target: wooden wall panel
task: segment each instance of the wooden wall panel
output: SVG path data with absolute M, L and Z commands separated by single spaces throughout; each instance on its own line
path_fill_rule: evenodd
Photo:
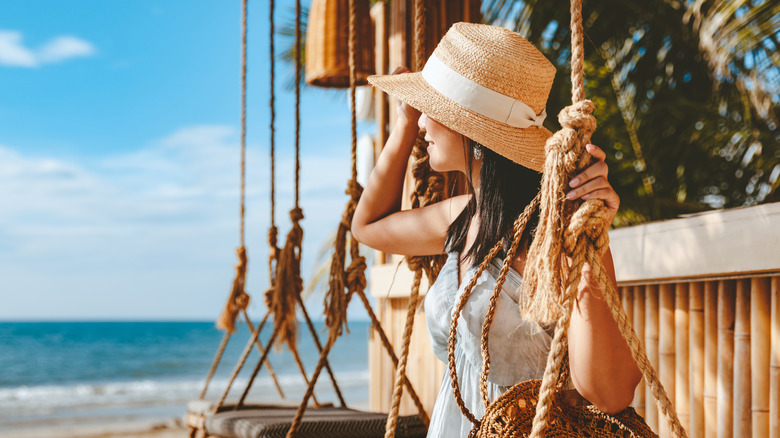
M 661 284 L 659 287 L 659 307 L 658 348 L 659 364 L 657 369 L 660 381 L 676 409 L 675 380 L 676 369 L 675 364 L 675 294 L 674 284 Z M 659 428 L 658 433 L 661 438 L 669 437 L 670 435 L 667 427 L 664 427 L 664 420 L 659 411 Z
M 645 313 L 645 346 L 648 359 L 657 372 L 659 368 L 659 349 L 658 345 L 659 339 L 658 329 L 659 319 L 659 308 L 658 285 L 648 285 L 645 290 L 645 300 L 646 304 Z M 645 405 L 646 413 L 645 418 L 648 425 L 657 433 L 659 421 L 659 411 L 655 400 L 650 389 L 646 385 L 646 401 Z
M 733 434 L 733 366 L 734 352 L 735 282 L 731 280 L 724 280 L 719 283 L 718 296 L 718 375 L 717 380 L 718 384 L 717 401 L 717 437 L 722 438 L 731 438 Z
M 633 286 L 633 303 L 634 307 L 633 312 L 633 326 L 639 340 L 645 345 L 645 286 Z M 635 396 L 632 405 L 639 414 L 644 417 L 646 404 L 645 393 L 645 383 L 644 378 L 640 382 L 635 391 Z
M 771 343 L 770 330 L 770 277 L 752 278 L 750 288 L 750 335 L 751 343 L 750 347 L 751 385 L 752 437 L 756 438 L 769 436 L 769 424 L 770 354 Z
M 741 279 L 737 281 L 735 311 L 734 340 L 734 385 L 733 424 L 735 437 L 748 437 L 752 436 L 751 427 L 751 383 L 750 352 L 751 348 L 750 329 L 750 279 Z
M 770 362 L 770 378 L 769 409 L 769 434 L 770 438 L 780 438 L 780 276 L 773 276 L 771 283 L 771 294 L 770 335 L 771 339 Z
M 717 382 L 718 374 L 718 306 L 718 281 L 707 281 L 704 285 L 704 347 L 705 351 L 704 370 L 704 438 L 717 438 L 717 404 L 718 386 Z
M 705 377 L 704 362 L 705 349 L 704 344 L 704 285 L 700 282 L 694 282 L 689 285 L 689 358 L 688 369 L 689 391 L 689 436 L 704 437 L 704 381 Z
M 674 288 L 675 298 L 675 310 L 674 314 L 675 322 L 674 336 L 675 348 L 675 401 L 676 411 L 682 425 L 686 430 L 690 430 L 689 367 L 689 296 L 688 283 L 676 283 Z

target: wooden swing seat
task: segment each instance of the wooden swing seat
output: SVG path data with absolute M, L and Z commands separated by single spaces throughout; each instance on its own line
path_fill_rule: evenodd
M 228 438 L 284 438 L 290 428 L 297 411 L 297 406 L 269 405 L 246 405 L 236 411 L 234 405 L 224 405 L 215 413 L 207 413 L 208 402 L 196 402 L 189 405 L 187 423 L 205 432 L 205 436 L 214 436 Z M 343 407 L 326 406 L 317 408 L 308 407 L 295 436 L 302 438 L 361 438 L 384 437 L 387 418 L 386 414 L 360 411 Z M 395 437 L 400 438 L 424 438 L 427 428 L 417 415 L 399 417 Z

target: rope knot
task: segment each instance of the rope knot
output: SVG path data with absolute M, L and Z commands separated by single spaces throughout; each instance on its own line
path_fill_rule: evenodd
M 247 308 L 250 301 L 250 297 L 246 292 L 242 291 L 234 300 L 234 302 L 238 308 L 243 309 Z
M 588 243 L 593 246 L 594 251 L 600 255 L 604 253 L 608 247 L 609 241 L 607 232 L 611 224 L 609 212 L 603 202 L 599 200 L 588 200 L 579 207 L 572 216 L 570 223 L 566 231 L 564 239 L 565 250 L 570 254 L 574 252 L 577 244 L 585 237 Z
M 352 179 L 348 182 L 348 186 L 346 190 L 346 194 L 350 196 L 351 199 L 357 202 L 362 194 L 363 188 L 356 180 Z
M 241 246 L 236 251 L 239 260 L 236 266 L 236 275 L 234 279 L 231 292 L 226 304 L 216 323 L 217 327 L 230 333 L 235 332 L 235 321 L 239 312 L 247 307 L 249 302 L 249 296 L 244 290 L 245 279 L 247 266 L 247 255 L 245 247 Z
M 290 210 L 290 217 L 293 223 L 293 226 L 298 226 L 298 224 L 304 217 L 302 210 L 300 207 L 294 207 L 294 208 Z
M 366 262 L 364 257 L 360 256 L 361 257 L 354 258 L 346 271 L 346 280 L 348 291 L 353 292 L 365 289 L 367 284 L 365 275 L 365 271 L 367 267 Z
M 568 128 L 580 131 L 585 131 L 592 133 L 596 127 L 596 119 L 591 115 L 596 106 L 589 100 L 583 100 L 566 107 L 562 109 L 558 115 L 559 122 L 563 128 Z
M 269 245 L 272 249 L 276 249 L 278 244 L 278 228 L 275 226 L 271 226 L 268 231 L 268 241 Z

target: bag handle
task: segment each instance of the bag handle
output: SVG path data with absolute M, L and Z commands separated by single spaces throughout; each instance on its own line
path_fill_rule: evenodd
M 483 402 L 487 408 L 489 401 L 487 390 L 487 378 L 489 369 L 488 333 L 495 313 L 497 300 L 519 245 L 523 233 L 531 216 L 539 205 L 541 195 L 537 195 L 513 224 L 513 240 L 502 267 L 489 305 L 485 321 L 482 328 L 482 335 L 481 348 L 483 359 L 483 368 L 481 376 L 480 387 Z M 504 240 L 502 239 L 491 249 L 486 257 L 479 266 L 460 297 L 452 314 L 448 342 L 448 368 L 454 395 L 456 403 L 465 417 L 474 424 L 474 431 L 479 427 L 480 421 L 466 407 L 461 394 L 455 362 L 455 350 L 458 320 L 479 278 L 503 247 Z

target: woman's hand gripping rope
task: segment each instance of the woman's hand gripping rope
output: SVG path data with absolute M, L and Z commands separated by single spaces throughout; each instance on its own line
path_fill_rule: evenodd
M 581 200 L 598 199 L 603 200 L 610 214 L 610 224 L 616 213 L 620 204 L 619 197 L 608 181 L 608 167 L 605 161 L 606 154 L 602 149 L 595 145 L 587 143 L 586 148 L 587 152 L 594 158 L 594 163 L 572 179 L 568 185 L 573 189 L 566 194 L 567 200 L 583 199 Z

